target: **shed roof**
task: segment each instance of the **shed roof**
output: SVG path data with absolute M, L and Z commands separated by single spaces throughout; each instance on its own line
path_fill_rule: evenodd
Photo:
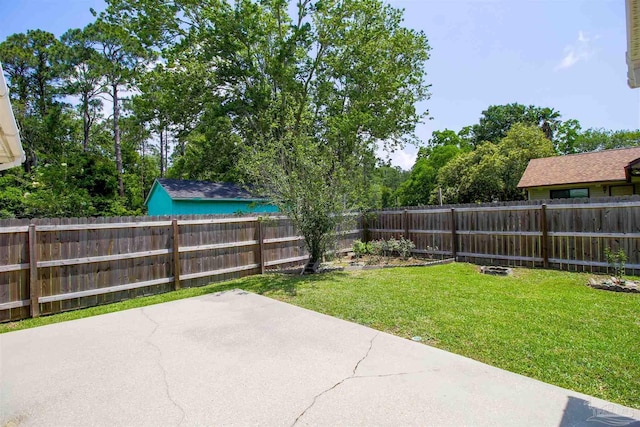
M 517 187 L 524 188 L 557 185 L 613 181 L 622 181 L 626 179 L 625 167 L 631 162 L 640 158 L 640 147 L 618 149 L 535 159 L 531 159 Z
M 161 185 L 172 199 L 198 199 L 221 200 L 239 199 L 248 200 L 262 200 L 252 194 L 247 190 L 235 183 L 225 183 L 204 181 L 157 178 L 156 182 Z

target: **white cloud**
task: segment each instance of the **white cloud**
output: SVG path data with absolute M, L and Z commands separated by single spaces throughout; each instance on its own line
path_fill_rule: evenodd
M 595 49 L 593 46 L 593 42 L 599 38 L 599 36 L 591 37 L 583 31 L 579 31 L 576 42 L 564 48 L 565 55 L 561 61 L 556 67 L 556 70 L 567 69 L 579 62 L 588 60 L 595 53 Z
M 381 159 L 386 160 L 390 160 L 391 165 L 396 166 L 400 166 L 404 170 L 411 170 L 415 162 L 417 155 L 417 148 L 411 145 L 407 145 L 403 150 L 397 150 L 391 153 L 386 152 L 379 147 L 377 151 L 377 156 Z
M 398 166 L 405 170 L 411 170 L 415 162 L 418 153 L 413 152 L 409 152 L 405 149 L 401 151 L 397 151 L 391 154 L 391 161 L 393 165 Z

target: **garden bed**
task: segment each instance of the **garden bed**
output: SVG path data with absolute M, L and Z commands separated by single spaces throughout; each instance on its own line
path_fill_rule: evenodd
M 636 293 L 640 293 L 640 282 L 628 280 L 616 277 L 611 277 L 603 279 L 590 278 L 588 284 L 592 288 L 612 291 L 617 292 Z

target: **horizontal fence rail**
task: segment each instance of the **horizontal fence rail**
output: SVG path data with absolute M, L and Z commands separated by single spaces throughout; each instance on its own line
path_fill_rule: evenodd
M 0 220 L 0 321 L 9 321 L 97 305 L 245 276 L 264 273 L 267 269 L 299 265 L 309 259 L 303 239 L 295 229 L 289 219 L 281 215 L 224 217 L 191 215 L 172 218 L 160 217 L 140 217 L 16 220 Z M 334 252 L 342 253 L 350 249 L 354 240 L 362 237 L 361 219 L 355 216 L 349 229 L 336 231 L 337 246 Z

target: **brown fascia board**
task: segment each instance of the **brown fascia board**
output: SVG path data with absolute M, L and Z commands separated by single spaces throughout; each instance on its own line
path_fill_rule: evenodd
M 553 184 L 543 185 L 519 186 L 516 188 L 523 189 L 540 188 L 553 187 L 557 187 L 573 185 L 581 185 L 579 184 L 588 185 L 593 185 L 601 183 L 605 184 L 608 183 L 622 182 L 625 180 L 615 179 L 616 180 L 593 181 L 584 181 L 565 183 Z

